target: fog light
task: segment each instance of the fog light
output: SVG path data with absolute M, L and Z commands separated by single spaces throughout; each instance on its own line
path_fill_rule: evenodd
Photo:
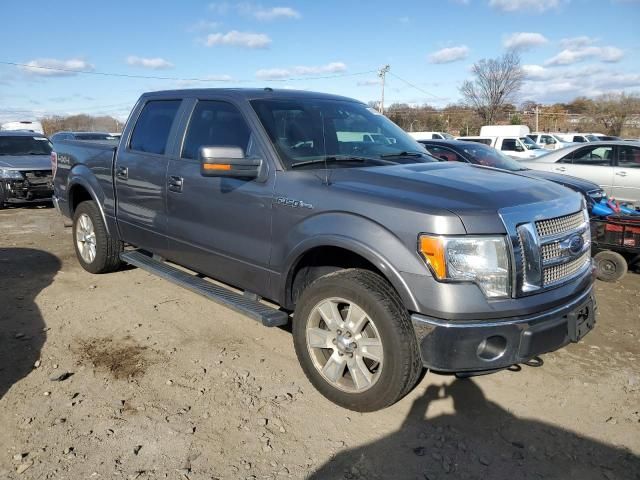
M 478 345 L 477 354 L 482 360 L 490 361 L 498 359 L 505 353 L 507 345 L 507 341 L 505 337 L 497 335 L 486 338 Z

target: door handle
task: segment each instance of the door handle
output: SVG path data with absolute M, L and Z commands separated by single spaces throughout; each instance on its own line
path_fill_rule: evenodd
M 182 178 L 184 177 L 174 176 L 169 176 L 168 185 L 169 190 L 170 190 L 174 192 L 182 192 L 184 179 Z
M 556 167 L 555 170 L 557 171 L 564 172 L 566 171 L 566 167 Z
M 616 171 L 616 175 L 623 177 L 627 176 L 627 175 L 626 171 L 618 171 L 617 173 Z
M 120 179 L 127 180 L 128 178 L 128 168 L 126 167 L 117 167 L 116 172 L 116 177 Z

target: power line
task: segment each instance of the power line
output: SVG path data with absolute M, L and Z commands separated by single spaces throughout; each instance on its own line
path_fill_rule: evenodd
M 225 83 L 254 83 L 262 81 L 267 82 L 303 81 L 346 77 L 363 75 L 377 72 L 377 70 L 371 70 L 358 72 L 337 74 L 312 77 L 308 76 L 271 79 L 243 79 L 187 78 L 160 76 L 127 74 L 114 72 L 107 72 L 84 70 L 77 70 L 54 67 L 38 66 L 14 62 L 4 61 L 0 61 L 0 64 L 22 68 L 78 74 L 113 77 L 159 80 L 181 81 L 190 82 L 201 82 L 206 83 L 210 82 Z
M 403 82 L 409 86 L 427 95 L 439 100 L 447 100 L 447 99 L 443 97 L 439 97 L 425 90 L 406 80 L 391 72 L 387 72 L 390 73 L 388 74 L 394 77 Z

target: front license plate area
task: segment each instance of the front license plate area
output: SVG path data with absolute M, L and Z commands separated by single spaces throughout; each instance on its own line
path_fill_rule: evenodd
M 568 335 L 571 342 L 577 342 L 586 335 L 589 331 L 593 329 L 595 325 L 595 312 L 593 300 L 590 300 L 570 314 L 568 316 Z

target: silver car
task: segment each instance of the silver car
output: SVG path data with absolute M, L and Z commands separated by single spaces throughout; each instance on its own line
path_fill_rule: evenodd
M 534 160 L 523 162 L 528 168 L 565 174 L 589 180 L 600 185 L 608 195 L 622 202 L 632 203 L 640 206 L 640 142 L 610 141 L 596 142 L 576 145 L 551 152 L 546 155 Z

